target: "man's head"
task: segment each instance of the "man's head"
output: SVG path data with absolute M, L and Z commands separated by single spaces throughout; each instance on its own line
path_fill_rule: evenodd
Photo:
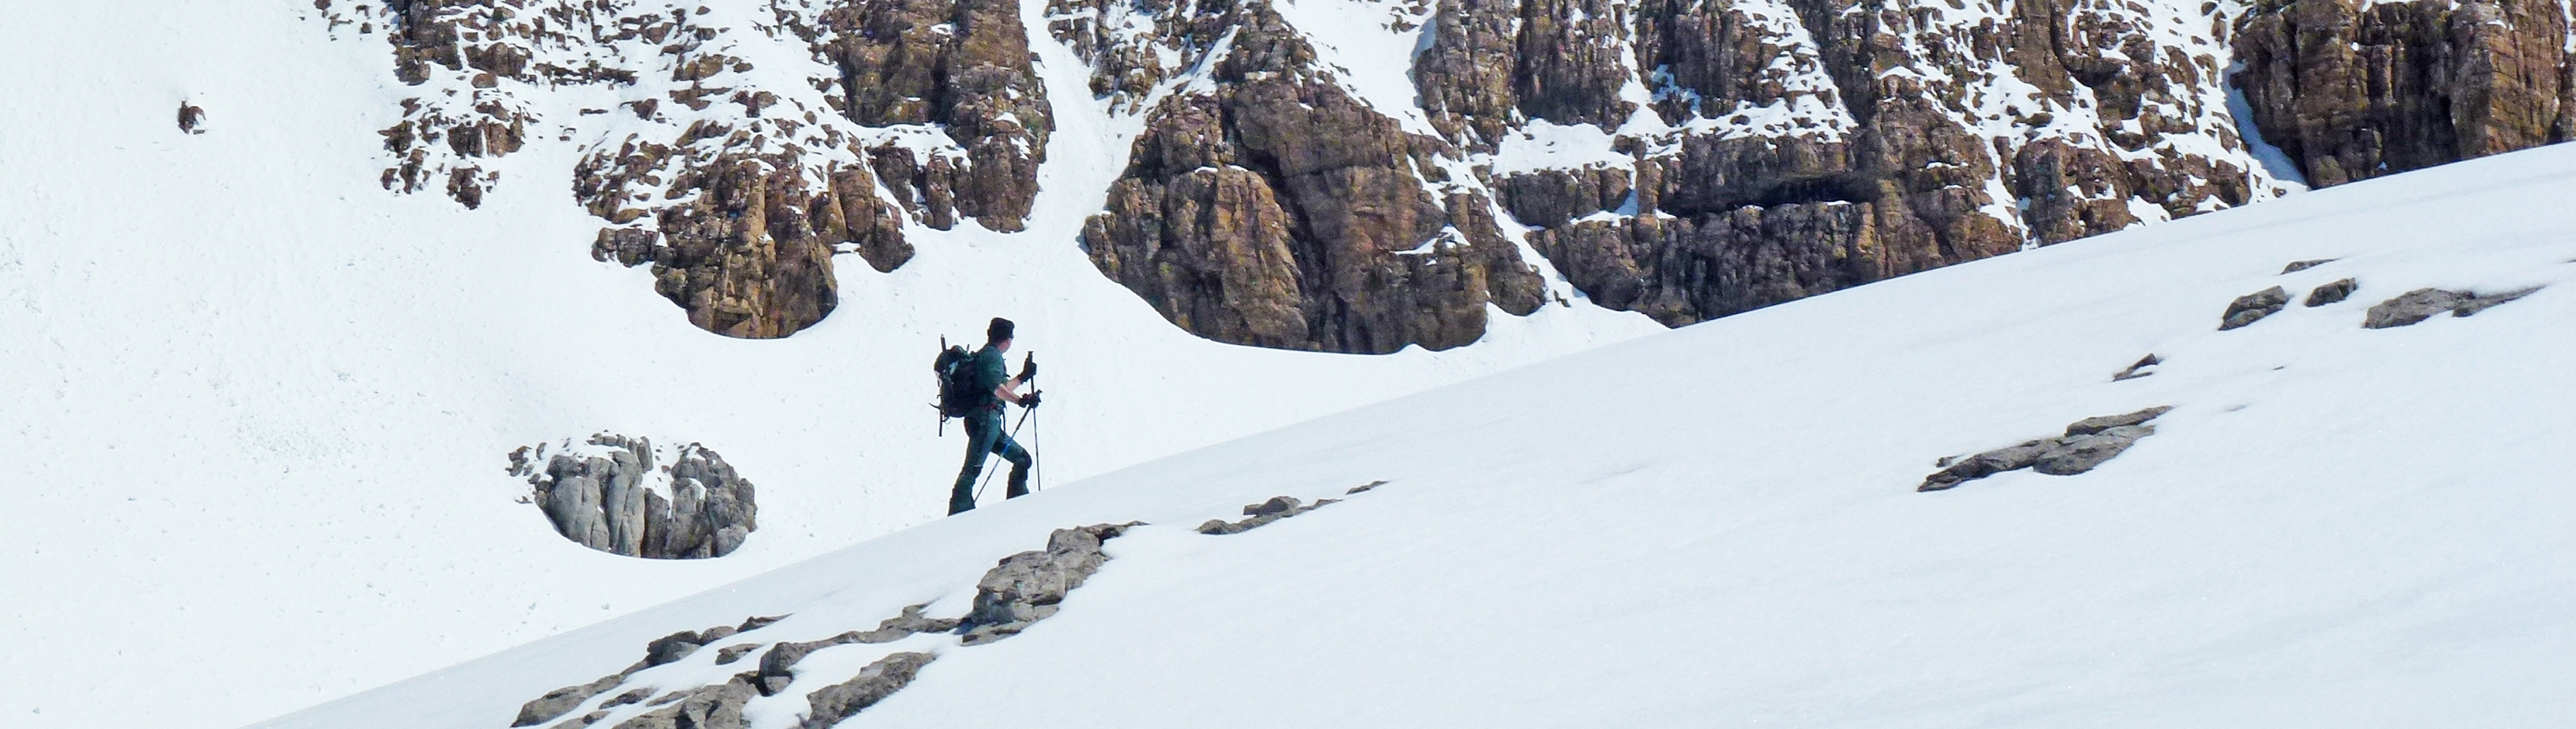
M 1014 323 L 1004 318 L 996 317 L 991 320 L 987 330 L 987 343 L 1006 345 L 1014 338 Z

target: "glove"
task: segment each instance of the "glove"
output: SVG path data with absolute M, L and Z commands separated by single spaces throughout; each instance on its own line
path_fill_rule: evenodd
M 1041 392 L 1034 391 L 1022 397 L 1019 403 L 1025 408 L 1035 409 L 1039 404 Z
M 1033 352 L 1025 356 L 1023 367 L 1017 378 L 1022 381 L 1026 381 L 1033 380 L 1036 375 Z

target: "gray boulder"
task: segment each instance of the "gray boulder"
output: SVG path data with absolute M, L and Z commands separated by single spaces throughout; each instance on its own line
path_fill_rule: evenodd
M 2277 285 L 2261 291 L 2240 297 L 2233 301 L 2222 316 L 2221 331 L 2240 328 L 2282 309 L 2290 300 L 2286 290 Z
M 2375 329 L 2414 325 L 2446 311 L 2460 317 L 2470 316 L 2493 306 L 2516 300 L 2536 291 L 2541 287 L 2482 295 L 2471 292 L 2423 288 L 2407 292 L 2374 306 L 2366 313 L 2362 328 Z
M 2036 459 L 2032 466 L 2033 471 L 2051 475 L 2073 475 L 2086 472 L 2120 454 L 2141 438 L 2154 432 L 2152 425 L 2123 425 L 2105 429 L 2095 433 L 2064 438 Z
M 1197 531 L 1203 534 L 1216 535 L 1239 533 L 1334 503 L 1339 503 L 1338 499 L 1321 499 L 1311 504 L 1303 504 L 1296 498 L 1284 495 L 1271 498 L 1264 502 L 1245 506 L 1242 511 L 1248 518 L 1231 523 L 1218 519 L 1211 519 L 1198 527 Z M 1346 493 L 1358 493 L 1385 483 L 1379 481 L 1361 487 L 1357 487 Z
M 678 694 L 677 700 L 666 703 L 657 700 L 663 707 L 618 724 L 613 729 L 743 729 L 746 725 L 742 715 L 743 706 L 757 695 L 744 676 L 739 675 L 723 683 L 705 686 Z
M 2286 265 L 2281 273 L 2286 274 L 2304 270 L 2339 260 L 2334 258 L 2319 259 L 2296 261 Z
M 2047 440 L 2034 440 L 2004 448 L 1983 452 L 1951 464 L 1927 477 L 1917 491 L 1936 491 L 1953 487 L 1962 482 L 1986 477 L 1996 473 L 2028 467 L 2037 461 L 2054 442 Z
M 1938 464 L 1942 469 L 1927 476 L 1917 491 L 1934 491 L 1950 489 L 1963 482 L 2025 467 L 2049 475 L 2072 475 L 2086 472 L 2126 450 L 2138 439 L 2155 432 L 2147 422 L 2171 410 L 2171 406 L 2158 406 L 2124 414 L 2086 418 L 2067 425 L 2064 436 L 2026 441 L 2016 445 L 1980 453 L 1961 459 L 1944 459 Z
M 595 696 L 623 682 L 627 672 L 620 672 L 596 680 L 587 684 L 563 687 L 549 692 L 523 705 L 512 726 L 517 727 L 533 726 L 560 717 Z
M 588 547 L 622 555 L 661 559 L 717 557 L 737 549 L 756 526 L 755 489 L 715 453 L 696 443 L 680 448 L 669 468 L 668 499 L 647 487 L 658 469 L 650 439 L 603 433 L 591 436 L 586 443 L 613 448 L 604 455 L 584 456 L 558 452 L 548 459 L 544 445 L 518 449 L 511 454 L 510 474 L 526 477 L 535 492 L 532 499 L 564 537 Z
M 918 652 L 898 652 L 870 664 L 849 681 L 819 689 L 808 696 L 809 712 L 800 724 L 800 729 L 827 729 L 871 706 L 903 688 L 917 675 L 918 671 L 936 658 L 934 654 Z
M 2114 382 L 2150 376 L 2154 373 L 2145 369 L 2159 364 L 2163 361 L 2157 355 L 2150 353 L 2120 372 L 2116 373 L 2112 379 Z
M 964 645 L 978 645 L 1017 634 L 1033 623 L 1053 615 L 1062 599 L 1108 560 L 1100 551 L 1101 541 L 1117 537 L 1133 524 L 1106 524 L 1055 530 L 1045 550 L 1024 552 L 1005 558 L 980 581 L 972 609 L 958 627 Z
M 2346 278 L 2316 287 L 2306 299 L 2304 303 L 2305 307 L 2316 307 L 2339 302 L 2349 297 L 2357 288 L 2356 279 Z
M 2158 406 L 2125 414 L 2087 418 L 2068 425 L 2064 434 L 2068 436 L 2080 436 L 2096 434 L 2113 428 L 2136 425 L 2153 419 L 2171 410 L 2171 406 Z

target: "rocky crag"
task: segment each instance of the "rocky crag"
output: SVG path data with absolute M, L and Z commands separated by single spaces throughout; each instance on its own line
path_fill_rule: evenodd
M 534 143 L 579 144 L 574 196 L 603 222 L 592 251 L 599 260 L 654 268 L 657 288 L 706 329 L 743 338 L 787 336 L 835 307 L 834 254 L 854 253 L 881 272 L 911 258 L 907 230 L 1027 229 L 1048 140 L 1066 113 L 1132 132 L 1118 177 L 1104 190 L 1058 190 L 1100 205 L 1080 229 L 1025 232 L 1084 249 L 1098 269 L 1192 333 L 1237 344 L 1347 352 L 1454 347 L 1479 338 L 1492 311 L 1519 316 L 1574 293 L 1675 326 L 1925 269 L 2272 198 L 2306 184 L 2327 185 L 2567 139 L 2572 89 L 2566 0 L 2118 3 L 2093 0 L 1379 0 L 1053 0 L 1034 18 L 1002 0 L 754 0 L 704 5 L 666 0 L 428 0 L 370 7 L 316 1 L 332 32 L 390 40 L 394 76 L 414 91 L 386 136 L 388 189 L 437 189 L 472 207 L 501 181 L 491 161 Z M 1085 76 L 1093 98 L 1049 98 L 1040 73 Z M 1038 48 L 1061 47 L 1085 67 L 1042 68 Z M 2266 140 L 2287 158 L 2277 170 L 2257 162 Z
M 660 559 L 689 559 L 725 556 L 741 545 L 756 526 L 755 488 L 715 453 L 694 442 L 676 450 L 658 449 L 647 439 L 601 433 L 582 440 L 522 447 L 510 454 L 509 474 L 526 478 L 534 491 L 528 501 L 537 505 L 561 535 L 584 546 L 621 555 Z
M 315 2 L 335 30 L 382 36 L 393 46 L 393 75 L 417 94 L 401 102 L 401 121 L 383 132 L 390 163 L 381 182 L 394 191 L 443 190 L 470 208 L 501 180 L 483 164 L 546 138 L 582 145 L 571 183 L 576 200 L 603 222 L 593 257 L 630 266 L 652 265 L 657 291 L 685 309 L 694 325 L 732 337 L 783 337 L 817 322 L 837 305 L 833 254 L 856 253 L 875 270 L 890 271 L 911 257 L 905 224 L 945 230 L 967 217 L 994 231 L 1020 230 L 1033 198 L 1052 113 L 1032 68 L 1017 4 L 996 0 L 835 3 L 771 1 L 706 5 L 668 0 L 537 0 L 494 4 L 485 0 L 417 0 L 376 7 Z
M 2362 0 L 2265 0 L 2243 18 L 2232 47 L 2243 69 L 2236 77 L 2263 138 L 2280 147 L 2313 185 L 2331 185 L 2567 140 L 2575 123 L 2576 74 L 2572 74 L 2567 3 L 2554 0 L 2371 2 Z

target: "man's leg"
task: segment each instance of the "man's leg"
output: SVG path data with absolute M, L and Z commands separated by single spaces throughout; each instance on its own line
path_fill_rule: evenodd
M 965 429 L 968 437 L 968 447 L 964 464 L 952 490 L 949 514 L 954 515 L 974 508 L 975 504 L 973 492 L 976 482 L 981 475 L 988 455 L 995 445 L 993 439 L 1002 435 L 996 422 L 987 423 L 988 418 L 981 414 L 967 416 Z
M 1008 479 L 1006 498 L 1016 498 L 1027 494 L 1027 479 L 1034 460 L 1030 454 L 1005 433 L 995 444 L 993 450 L 1012 464 Z

